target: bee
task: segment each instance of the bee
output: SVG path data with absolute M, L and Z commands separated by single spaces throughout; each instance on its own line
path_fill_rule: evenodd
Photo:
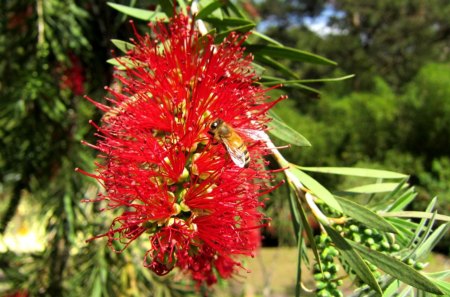
M 250 156 L 246 146 L 244 142 L 237 132 L 229 125 L 221 119 L 217 119 L 210 125 L 210 129 L 208 133 L 212 135 L 216 141 L 223 144 L 232 160 L 238 167 L 243 168 L 248 168 L 250 160 Z

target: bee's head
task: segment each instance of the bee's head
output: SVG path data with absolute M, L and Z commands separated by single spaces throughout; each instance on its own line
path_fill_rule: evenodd
M 222 125 L 223 121 L 222 119 L 217 119 L 211 123 L 210 128 L 210 132 L 214 132 L 220 125 L 221 123 Z

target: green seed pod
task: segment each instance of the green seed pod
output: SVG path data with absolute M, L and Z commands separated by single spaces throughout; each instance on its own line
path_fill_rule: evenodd
M 361 236 L 357 233 L 353 233 L 352 236 L 353 241 L 355 241 L 357 243 L 361 243 L 362 239 L 361 241 Z
M 328 284 L 327 282 L 319 281 L 317 281 L 316 284 L 317 289 L 320 290 L 325 288 Z
M 375 244 L 375 242 L 373 238 L 367 238 L 365 241 L 366 244 L 370 246 Z
M 425 264 L 420 262 L 416 262 L 413 267 L 417 270 L 422 270 L 425 266 Z
M 317 292 L 317 296 L 320 297 L 329 297 L 331 296 L 329 292 L 326 290 L 319 290 L 321 291 Z
M 381 245 L 382 250 L 388 250 L 392 247 L 391 246 L 388 241 L 384 240 L 383 240 L 380 245 Z
M 365 229 L 364 232 L 365 235 L 370 236 L 374 233 L 372 229 Z
M 349 230 L 353 232 L 359 232 L 359 227 L 356 225 L 353 224 L 349 226 Z
M 323 280 L 324 278 L 321 272 L 314 274 L 314 279 L 317 280 Z

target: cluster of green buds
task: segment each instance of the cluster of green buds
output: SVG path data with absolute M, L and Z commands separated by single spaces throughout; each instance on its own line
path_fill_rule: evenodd
M 313 266 L 314 272 L 314 277 L 316 284 L 316 296 L 322 297 L 326 297 L 331 296 L 339 297 L 343 296 L 342 292 L 337 288 L 342 285 L 343 281 L 337 277 L 338 267 L 335 263 L 335 258 L 339 255 L 339 251 L 332 245 L 332 242 L 329 236 L 324 233 L 320 235 L 315 237 L 320 259 L 321 265 L 317 263 Z

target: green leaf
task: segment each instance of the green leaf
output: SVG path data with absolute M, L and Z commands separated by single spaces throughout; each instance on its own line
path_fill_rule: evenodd
M 295 296 L 298 297 L 300 297 L 301 291 L 301 287 L 300 287 L 302 276 L 302 267 L 301 269 L 302 261 L 302 253 L 303 237 L 299 234 L 297 247 L 298 251 L 297 256 L 298 261 L 297 265 L 296 282 Z
M 446 270 L 442 271 L 436 272 L 425 273 L 427 276 L 436 279 L 446 279 L 450 277 L 450 270 Z
M 318 198 L 320 199 L 329 206 L 339 212 L 342 212 L 342 209 L 340 205 L 333 195 L 324 187 L 314 179 L 297 168 L 296 168 L 294 164 L 292 168 L 286 169 L 293 173 L 299 180 L 302 183 Z
M 180 7 L 182 12 L 185 14 L 187 14 L 187 5 L 185 1 L 183 0 L 177 0 L 177 4 L 178 3 Z
M 435 284 L 439 287 L 444 294 L 444 296 L 450 296 L 450 283 L 445 281 L 439 280 L 435 280 Z
M 142 20 L 146 21 L 163 20 L 167 20 L 168 18 L 166 14 L 165 13 L 146 10 L 144 9 L 135 8 L 123 5 L 110 2 L 107 2 L 108 5 L 118 11 L 129 16 Z
M 392 191 L 397 188 L 398 183 L 376 183 L 374 184 L 370 184 L 356 187 L 344 190 L 344 192 L 349 192 L 365 194 L 379 193 L 384 192 L 388 192 Z
M 450 216 L 443 215 L 439 214 L 434 215 L 433 213 L 429 213 L 418 211 L 400 211 L 398 212 L 380 212 L 379 214 L 384 217 L 396 217 L 417 218 L 423 218 L 430 219 L 433 217 L 437 220 L 443 221 L 450 222 Z
M 374 290 L 380 295 L 383 293 L 373 274 L 367 265 L 361 257 L 343 237 L 339 233 L 329 226 L 323 226 L 330 237 L 336 246 L 339 250 L 343 258 L 355 272 L 357 276 Z
M 134 49 L 135 45 L 131 43 L 124 41 L 116 39 L 111 39 L 111 41 L 118 49 L 124 53 L 128 53 L 129 51 Z
M 264 40 L 274 44 L 278 46 L 283 46 L 282 43 L 279 42 L 264 34 L 255 30 L 253 32 L 252 30 L 252 35 L 256 36 Z
M 319 264 L 320 270 L 322 270 L 322 265 L 321 260 L 319 256 L 318 249 L 315 240 L 313 231 L 310 225 L 305 211 L 302 205 L 297 201 L 298 211 L 300 215 L 302 226 L 305 231 L 309 241 L 311 249 L 315 257 L 317 263 Z M 294 189 L 295 193 L 296 192 L 298 190 Z M 298 235 L 301 236 L 301 234 Z
M 297 83 L 290 84 L 286 85 L 284 84 L 285 80 L 269 76 L 262 76 L 259 83 L 265 86 L 281 85 L 280 89 L 281 88 L 293 88 L 304 89 L 311 92 L 315 93 L 320 94 L 319 90 L 303 84 Z M 283 65 L 269 58 L 264 56 L 265 57 L 259 57 L 258 61 L 262 62 L 286 75 L 290 76 L 297 75 Z
M 426 277 L 411 267 L 406 264 L 380 252 L 374 250 L 370 250 L 354 242 L 347 240 L 347 241 L 353 248 L 357 250 L 368 260 L 386 273 L 396 278 L 401 281 L 414 287 L 435 294 L 442 295 L 442 291 L 430 280 Z
M 225 38 L 232 32 L 238 32 L 245 33 L 249 31 L 255 27 L 255 24 L 253 23 L 249 24 L 236 27 L 234 27 L 225 31 L 218 33 L 215 37 L 215 42 L 222 42 L 224 38 Z
M 285 80 L 283 81 L 283 85 L 289 86 L 287 85 L 304 84 L 314 82 L 332 82 L 341 81 L 349 78 L 355 76 L 353 75 L 347 75 L 349 76 L 345 76 L 336 78 L 327 78 L 311 80 L 304 79 L 290 80 Z M 272 81 L 272 85 L 274 85 L 276 84 L 275 80 L 273 83 Z M 267 84 L 270 85 L 271 85 L 269 81 Z
M 289 191 L 289 200 L 290 212 L 292 215 L 292 219 L 293 227 L 295 234 L 297 242 L 298 240 L 298 236 L 300 236 L 300 215 L 299 210 L 297 206 L 297 201 L 296 197 L 294 193 L 295 189 Z
M 272 120 L 268 125 L 270 129 L 269 133 L 278 138 L 288 143 L 298 146 L 311 146 L 310 142 L 306 138 L 286 124 L 271 110 L 269 113 L 272 118 Z
M 363 223 L 368 226 L 379 230 L 393 233 L 397 233 L 394 227 L 382 217 L 361 205 L 350 200 L 339 197 L 336 197 L 339 203 L 342 207 L 344 213 L 354 219 Z
M 418 258 L 428 255 L 436 245 L 448 232 L 450 228 L 450 223 L 446 223 L 448 224 L 443 224 L 438 227 L 417 249 L 414 253 L 413 255 Z
M 353 74 L 348 75 L 334 78 L 327 78 L 309 79 L 303 79 L 298 81 L 298 82 L 303 83 L 310 83 L 329 82 L 336 82 L 346 80 L 354 77 L 355 75 Z M 285 83 L 290 83 L 290 81 L 288 81 Z M 295 81 L 294 81 L 292 82 L 297 82 Z
M 255 23 L 249 20 L 236 18 L 222 18 L 222 19 L 214 17 L 204 17 L 203 20 L 204 21 L 209 23 L 216 27 L 220 27 L 237 26 L 241 26 L 245 25 L 254 24 Z
M 408 247 L 410 240 L 414 233 L 410 230 L 414 230 L 417 226 L 417 224 L 406 220 L 394 218 L 386 218 L 386 220 L 390 222 L 396 229 L 398 232 L 396 237 L 399 244 L 404 247 Z
M 319 172 L 321 173 L 341 175 L 354 176 L 375 178 L 392 179 L 404 179 L 409 176 L 403 174 L 384 170 L 380 170 L 363 168 L 336 167 L 335 167 L 298 167 L 305 171 Z
M 201 9 L 195 18 L 198 19 L 203 19 L 208 16 L 217 9 L 221 7 L 224 4 L 220 1 L 213 1 Z
M 123 57 L 112 58 L 107 60 L 107 63 L 111 64 L 117 67 L 118 70 L 126 70 L 128 66 L 129 70 L 130 69 L 134 68 L 136 65 L 137 64 L 128 58 L 129 57 L 121 56 Z
M 289 68 L 281 63 L 275 60 L 268 56 L 264 55 L 258 55 L 256 56 L 255 57 L 255 61 L 267 65 L 280 72 L 288 77 L 298 78 L 298 75 Z M 276 79 L 280 84 L 284 81 L 280 79 Z M 270 79 L 273 80 L 275 80 L 274 79 Z
M 272 58 L 277 58 L 288 59 L 294 61 L 304 62 L 317 64 L 330 65 L 334 66 L 338 64 L 337 63 L 323 57 L 304 51 L 288 47 L 283 47 L 271 45 L 261 45 L 245 45 L 247 51 L 251 52 L 255 55 L 266 55 Z
M 393 212 L 402 210 L 414 200 L 417 195 L 417 194 L 414 190 L 414 188 L 409 188 L 399 197 L 395 199 L 394 203 L 390 205 L 387 209 L 388 211 Z

